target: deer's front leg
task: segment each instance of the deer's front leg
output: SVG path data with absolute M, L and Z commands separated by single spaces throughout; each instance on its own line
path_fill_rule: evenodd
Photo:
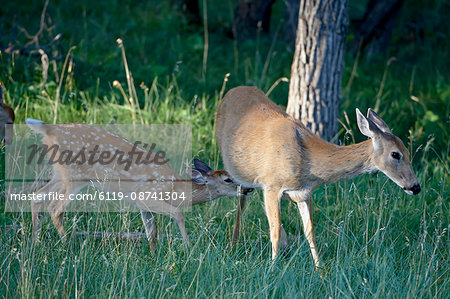
M 294 197 L 290 195 L 293 200 L 297 202 L 298 207 L 302 220 L 304 232 L 309 244 L 311 252 L 316 268 L 320 267 L 320 263 L 316 244 L 314 231 L 312 210 L 310 193 L 300 195 L 300 192 L 298 197 Z
M 279 203 L 280 201 L 280 190 L 275 188 L 266 187 L 264 190 L 264 200 L 266 213 L 268 220 L 270 232 L 270 237 L 272 245 L 272 259 L 275 259 L 277 257 L 279 249 L 280 237 L 281 228 L 280 207 Z

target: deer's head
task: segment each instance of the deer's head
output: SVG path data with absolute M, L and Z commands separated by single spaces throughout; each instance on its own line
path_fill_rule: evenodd
M 420 186 L 412 168 L 409 158 L 410 153 L 399 138 L 393 134 L 384 121 L 373 110 L 369 108 L 366 118 L 357 108 L 356 110 L 358 127 L 363 135 L 371 138 L 373 147 L 372 165 L 390 178 L 394 182 L 402 188 L 407 194 L 414 195 L 418 194 L 421 190 Z
M 210 193 L 217 197 L 220 196 L 238 196 L 239 194 L 238 184 L 235 183 L 226 171 L 222 170 L 214 170 L 209 167 L 206 163 L 198 159 L 194 159 L 194 169 L 188 168 L 187 167 L 186 172 L 195 184 L 203 185 L 207 186 Z M 252 191 L 243 188 L 242 192 L 246 194 Z

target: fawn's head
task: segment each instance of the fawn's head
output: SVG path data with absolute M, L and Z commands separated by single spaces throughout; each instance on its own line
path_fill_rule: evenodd
M 417 194 L 421 191 L 420 186 L 412 168 L 409 158 L 410 153 L 404 145 L 402 141 L 397 136 L 393 135 L 389 128 L 379 115 L 369 108 L 366 118 L 357 108 L 356 110 L 358 126 L 362 134 L 372 139 L 373 149 L 372 164 L 390 178 L 394 182 L 402 188 L 408 195 Z
M 226 171 L 222 170 L 214 170 L 210 168 L 207 164 L 198 159 L 194 159 L 194 169 L 188 168 L 187 167 L 186 172 L 193 182 L 200 185 L 206 185 L 210 193 L 216 196 L 235 196 L 239 195 L 239 191 L 238 187 L 239 185 L 235 183 Z M 243 188 L 242 192 L 246 194 L 253 190 L 244 188 Z

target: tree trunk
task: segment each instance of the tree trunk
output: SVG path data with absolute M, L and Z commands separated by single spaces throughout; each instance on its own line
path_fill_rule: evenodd
M 258 30 L 261 30 L 265 33 L 269 33 L 270 25 L 271 9 L 273 4 L 276 0 L 239 0 L 237 6 L 235 10 L 233 24 L 233 31 L 234 37 L 242 40 L 255 37 Z
M 295 51 L 292 66 L 287 110 L 288 114 L 299 120 L 313 132 L 328 140 L 332 139 L 337 133 L 337 122 L 344 58 L 344 46 L 346 39 L 346 31 L 348 23 L 347 10 L 347 0 L 326 1 L 322 0 L 300 0 L 300 6 Z

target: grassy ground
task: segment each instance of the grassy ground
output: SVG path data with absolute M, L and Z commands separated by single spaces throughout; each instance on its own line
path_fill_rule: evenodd
M 313 194 L 317 240 L 324 267 L 321 272 L 315 272 L 296 208 L 292 203 L 282 201 L 282 220 L 291 244 L 274 263 L 270 258 L 270 241 L 260 193 L 253 194 L 244 215 L 242 239 L 237 249 L 229 246 L 237 201 L 233 198 L 225 198 L 195 208 L 186 215 L 192 246 L 188 249 L 182 244 L 177 226 L 165 217 L 158 216 L 160 239 L 157 251 L 152 254 L 146 241 L 97 240 L 72 238 L 62 244 L 48 219 L 40 243 L 34 248 L 30 242 L 31 220 L 29 213 L 0 213 L 0 225 L 21 224 L 23 229 L 0 230 L 0 297 L 154 297 L 158 296 L 309 297 L 449 297 L 449 143 L 450 87 L 448 29 L 443 25 L 448 12 L 448 3 L 436 1 L 424 7 L 410 0 L 400 19 L 387 55 L 357 59 L 349 53 L 346 62 L 340 120 L 342 124 L 339 139 L 343 144 L 364 140 L 356 129 L 354 108 L 374 107 L 411 150 L 415 171 L 424 190 L 416 197 L 408 196 L 381 173 L 322 187 Z M 18 123 L 23 123 L 25 117 L 37 118 L 48 122 L 131 123 L 191 123 L 193 130 L 193 153 L 216 167 L 222 165 L 213 134 L 214 113 L 223 90 L 239 85 L 254 84 L 266 91 L 280 78 L 289 76 L 292 49 L 278 38 L 259 36 L 256 40 L 239 43 L 224 37 L 229 27 L 234 1 L 208 1 L 208 54 L 205 60 L 204 26 L 190 24 L 183 15 L 164 1 L 107 1 L 96 3 L 85 1 L 56 1 L 48 3 L 46 26 L 39 36 L 39 44 L 48 44 L 57 33 L 65 34 L 60 45 L 52 48 L 52 55 L 60 57 L 54 66 L 50 63 L 47 80 L 43 81 L 41 58 L 1 53 L 0 59 L 0 81 L 5 87 L 5 101 L 15 107 Z M 25 28 L 31 35 L 38 31 L 43 1 L 10 1 L 2 4 L 0 19 L 8 35 L 3 34 L 3 44 L 9 39 L 23 47 L 29 40 L 20 28 Z M 68 213 L 64 219 L 69 230 L 110 231 L 144 231 L 137 213 L 124 214 Z M 115 42 L 119 36 L 123 39 L 138 95 L 142 119 L 113 84 L 117 79 L 128 93 L 121 51 Z M 281 81 L 270 95 L 278 104 L 286 105 L 287 84 Z M 282 7 L 279 0 L 274 10 L 273 32 L 280 28 Z M 364 5 L 350 4 L 352 15 L 360 15 Z

